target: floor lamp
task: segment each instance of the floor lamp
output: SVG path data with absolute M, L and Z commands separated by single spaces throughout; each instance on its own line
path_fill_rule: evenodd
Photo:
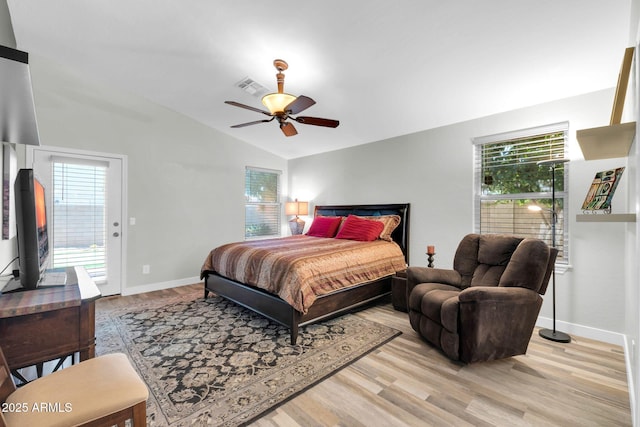
M 552 274 L 552 285 L 553 307 L 553 329 L 541 329 L 538 334 L 543 338 L 557 342 L 568 343 L 571 341 L 571 337 L 567 334 L 556 330 L 556 297 L 555 286 L 556 278 L 555 265 Z M 553 159 L 549 160 L 544 160 L 537 163 L 539 165 L 546 165 L 550 166 L 552 175 L 552 198 L 551 219 L 552 241 L 552 247 L 556 248 L 556 231 L 557 215 L 555 199 L 555 172 L 557 164 L 565 163 L 569 161 L 568 159 Z

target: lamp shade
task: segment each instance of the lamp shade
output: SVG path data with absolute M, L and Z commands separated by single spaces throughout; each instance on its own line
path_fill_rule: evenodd
M 308 215 L 308 202 L 301 202 L 296 199 L 295 201 L 291 202 L 287 202 L 285 205 L 285 215 Z
M 286 105 L 287 106 L 297 98 L 292 95 L 284 93 L 271 93 L 266 95 L 262 98 L 262 102 L 265 107 L 267 107 L 271 114 L 284 113 Z

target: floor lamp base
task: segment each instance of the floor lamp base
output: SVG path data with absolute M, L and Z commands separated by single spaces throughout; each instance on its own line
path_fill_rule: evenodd
M 564 343 L 568 343 L 571 341 L 571 337 L 566 333 L 549 329 L 542 329 L 539 331 L 539 335 L 544 338 L 552 341 Z

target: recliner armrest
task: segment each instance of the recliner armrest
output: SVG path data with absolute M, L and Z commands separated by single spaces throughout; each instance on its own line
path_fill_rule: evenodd
M 454 270 L 423 267 L 409 267 L 407 270 L 407 278 L 408 294 L 417 284 L 424 283 L 440 283 L 458 287 L 461 287 L 461 277 L 459 273 Z
M 525 354 L 542 304 L 542 297 L 535 291 L 526 288 L 508 287 L 474 286 L 465 289 L 458 294 L 459 307 L 460 359 L 466 363 L 503 358 L 520 354 Z
M 507 302 L 512 303 L 518 301 L 525 303 L 531 302 L 532 303 L 536 302 L 538 298 L 537 292 L 527 288 L 511 287 L 479 286 L 474 286 L 465 289 L 459 293 L 459 299 L 460 303 L 467 302 L 482 302 L 486 301 L 501 302 Z

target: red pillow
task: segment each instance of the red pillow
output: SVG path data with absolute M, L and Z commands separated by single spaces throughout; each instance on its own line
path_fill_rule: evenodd
M 349 215 L 345 221 L 342 227 L 336 236 L 339 239 L 347 239 L 361 241 L 373 241 L 377 239 L 383 230 L 384 225 L 381 221 L 365 219 L 354 215 Z
M 322 237 L 326 237 L 330 238 L 334 237 L 343 217 L 327 217 L 319 216 L 314 219 L 311 226 L 306 234 L 309 236 Z

